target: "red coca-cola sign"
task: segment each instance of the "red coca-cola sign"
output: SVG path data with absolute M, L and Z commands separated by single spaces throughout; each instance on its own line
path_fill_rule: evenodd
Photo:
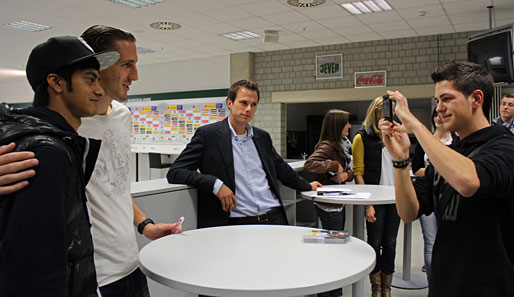
M 355 88 L 374 87 L 386 86 L 386 71 L 374 71 L 370 72 L 355 72 L 354 79 L 355 84 Z

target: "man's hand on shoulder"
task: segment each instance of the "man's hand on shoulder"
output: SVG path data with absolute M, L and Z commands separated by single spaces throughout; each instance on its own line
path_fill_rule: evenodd
M 322 187 L 322 184 L 316 181 L 314 181 L 310 183 L 311 186 L 313 191 L 320 187 Z
M 38 160 L 34 158 L 34 152 L 12 152 L 15 147 L 15 143 L 10 143 L 12 144 L 0 146 L 0 195 L 5 195 L 19 191 L 28 185 L 28 181 L 27 180 L 35 175 L 35 171 L 31 168 L 38 165 Z
M 222 205 L 222 209 L 227 212 L 231 212 L 233 207 L 237 207 L 237 201 L 235 196 L 231 190 L 230 190 L 224 183 L 220 188 L 217 194 L 217 196 L 220 200 Z

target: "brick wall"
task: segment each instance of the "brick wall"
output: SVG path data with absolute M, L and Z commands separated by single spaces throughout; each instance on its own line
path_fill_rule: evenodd
M 266 130 L 270 133 L 278 153 L 285 157 L 286 147 L 286 108 L 284 103 L 271 103 L 271 94 L 275 91 L 291 91 L 325 89 L 342 88 L 353 88 L 354 72 L 381 70 L 387 70 L 387 86 L 398 86 L 420 84 L 431 84 L 430 74 L 439 62 L 452 59 L 463 60 L 467 59 L 466 45 L 467 37 L 475 32 L 462 32 L 458 33 L 403 38 L 332 45 L 255 53 L 254 78 L 260 87 L 261 95 L 259 106 L 253 124 Z M 315 55 L 343 54 L 343 79 L 315 80 Z

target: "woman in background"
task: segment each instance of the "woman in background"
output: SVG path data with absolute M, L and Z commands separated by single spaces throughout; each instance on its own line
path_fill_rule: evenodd
M 434 213 L 427 216 L 423 214 L 419 218 L 423 235 L 424 245 L 424 260 L 428 282 L 430 282 L 432 250 L 437 232 L 437 221 Z M 420 177 L 424 176 L 425 170 L 430 163 L 426 154 L 418 141 L 415 147 L 412 163 L 412 171 L 416 177 Z M 435 129 L 434 136 L 440 140 L 444 144 L 448 146 L 451 145 L 453 138 L 451 132 L 444 128 L 442 120 L 434 107 L 432 114 L 432 128 Z M 433 296 L 429 289 L 428 296 L 429 297 Z
M 378 127 L 379 121 L 383 116 L 383 97 L 378 97 L 373 100 L 368 109 L 363 125 L 354 138 L 352 147 L 354 176 L 357 184 L 370 184 L 394 186 L 394 173 L 392 163 L 392 157 L 383 144 L 381 131 Z M 387 204 L 385 205 L 366 205 L 366 225 L 369 244 L 374 248 L 376 255 L 376 265 L 370 274 L 370 278 L 372 290 L 372 297 L 391 297 L 392 276 L 394 272 L 396 247 L 396 242 L 400 221 L 395 204 Z
M 331 184 L 340 184 L 353 179 L 351 168 L 348 168 L 349 160 L 343 149 L 342 136 L 348 136 L 351 126 L 349 122 L 349 113 L 338 109 L 331 109 L 325 115 L 322 125 L 320 137 L 314 151 L 305 162 L 304 167 L 304 171 L 315 174 L 317 179 L 324 185 Z M 315 207 L 317 215 L 321 221 L 323 229 L 340 230 L 344 230 L 345 220 L 345 209 L 343 204 L 340 205 L 316 202 Z M 337 297 L 342 296 L 342 289 L 340 288 L 335 290 L 327 292 L 319 293 L 318 297 Z

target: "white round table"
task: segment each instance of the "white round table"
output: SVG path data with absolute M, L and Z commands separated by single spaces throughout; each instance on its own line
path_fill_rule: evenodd
M 372 193 L 370 197 L 365 199 L 347 198 L 343 195 L 339 197 L 316 197 L 316 191 L 311 191 L 301 192 L 302 196 L 316 202 L 353 205 L 353 236 L 364 240 L 364 206 L 371 204 L 375 205 L 382 204 L 395 204 L 395 190 L 394 186 L 371 185 L 365 184 L 342 184 L 340 185 L 327 185 L 327 187 L 334 188 L 340 188 L 349 189 L 353 192 L 367 192 Z
M 339 204 L 348 204 L 353 206 L 353 235 L 360 239 L 364 240 L 364 205 L 395 204 L 395 186 L 359 184 L 343 184 L 341 185 L 327 185 L 327 187 L 334 188 L 332 187 L 349 189 L 353 192 L 367 192 L 372 193 L 370 197 L 365 199 L 347 198 L 343 195 L 339 197 L 316 197 L 316 191 L 301 192 L 303 197 L 314 201 Z M 412 227 L 411 223 L 404 223 L 404 242 L 403 265 L 403 272 L 396 272 L 393 277 L 393 286 L 398 288 L 409 289 L 419 289 L 428 287 L 428 283 L 425 275 L 411 273 L 411 255 Z M 363 296 L 363 280 L 352 285 L 352 293 L 353 297 L 359 297 Z
M 375 265 L 375 252 L 368 244 L 359 239 L 352 237 L 349 242 L 342 244 L 303 243 L 303 235 L 312 228 L 288 226 L 258 225 L 244 225 L 199 229 L 187 231 L 182 234 L 168 236 L 149 243 L 140 251 L 139 260 L 141 270 L 150 278 L 164 285 L 183 291 L 212 296 L 294 296 L 319 293 L 342 287 L 360 280 L 370 272 Z

